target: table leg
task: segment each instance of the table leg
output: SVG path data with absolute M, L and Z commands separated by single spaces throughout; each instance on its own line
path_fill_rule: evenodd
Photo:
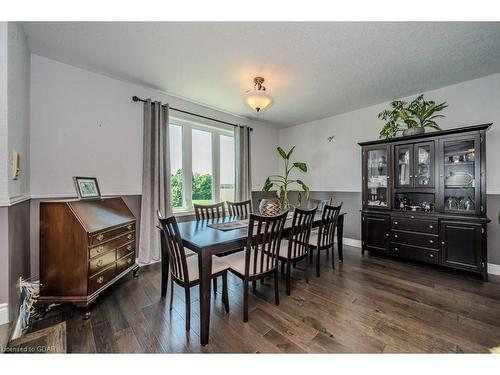
M 344 219 L 344 215 L 340 215 L 338 218 L 337 227 L 337 238 L 338 252 L 339 262 L 343 262 L 343 237 Z
M 199 288 L 200 300 L 200 342 L 202 346 L 208 345 L 209 337 L 210 311 L 211 287 L 212 254 L 206 251 L 201 251 L 198 255 L 200 282 Z
M 162 298 L 166 297 L 167 291 L 168 282 L 169 274 L 169 265 L 168 252 L 164 251 L 161 255 L 162 276 L 161 279 L 161 298 Z M 163 233 L 160 230 L 160 237 L 161 245 L 162 249 L 166 249 L 167 247 Z

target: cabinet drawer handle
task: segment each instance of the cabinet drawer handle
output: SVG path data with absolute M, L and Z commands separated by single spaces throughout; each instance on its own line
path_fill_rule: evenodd
M 104 277 L 103 276 L 99 276 L 97 279 L 97 284 L 102 284 L 104 280 Z
M 443 245 L 445 245 L 445 242 L 443 241 L 440 243 Z
M 132 259 L 130 258 L 127 259 L 127 264 L 131 264 L 132 263 Z
M 389 233 L 386 233 L 386 237 L 389 237 Z
M 396 247 L 393 249 L 396 251 L 400 250 Z
M 132 229 L 132 225 L 130 223 L 127 227 L 127 230 L 131 230 Z
M 434 258 L 434 254 L 430 254 L 430 258 Z
M 127 239 L 131 239 L 132 238 L 132 234 L 128 234 L 127 237 Z
M 103 264 L 103 260 L 101 259 L 97 262 L 96 266 L 97 264 L 97 267 L 101 267 Z
M 399 223 L 396 221 L 393 223 L 396 225 Z
M 429 240 L 429 241 L 432 245 L 433 241 L 433 240 Z
M 103 234 L 99 234 L 96 238 L 98 241 L 102 241 L 104 239 L 104 235 Z
M 100 253 L 104 251 L 104 246 L 100 245 L 102 246 L 98 246 L 96 250 L 97 253 Z
M 129 245 L 125 248 L 130 251 L 132 249 L 132 245 Z
M 412 219 L 416 218 L 412 215 L 411 214 L 411 219 Z
M 433 225 L 429 225 L 429 228 L 432 229 L 435 227 Z
M 398 235 L 396 234 L 395 233 L 394 238 L 398 238 Z

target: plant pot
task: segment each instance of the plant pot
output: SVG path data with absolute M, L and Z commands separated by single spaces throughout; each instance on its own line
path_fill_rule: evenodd
M 271 198 L 269 199 L 265 198 L 260 201 L 259 206 L 259 211 L 261 215 L 266 216 L 275 216 L 281 213 L 281 204 L 279 199 L 275 198 Z
M 403 132 L 403 136 L 410 136 L 424 134 L 425 132 L 425 128 L 421 127 L 415 127 L 413 128 L 404 129 Z

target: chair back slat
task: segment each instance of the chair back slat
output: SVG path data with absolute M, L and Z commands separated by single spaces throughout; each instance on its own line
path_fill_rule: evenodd
M 278 257 L 282 233 L 286 219 L 287 212 L 276 216 L 263 216 L 254 214 L 250 214 L 247 242 L 245 252 L 245 278 L 270 272 L 276 270 L 278 263 Z
M 308 249 L 311 230 L 316 210 L 315 206 L 313 209 L 307 210 L 296 208 L 293 215 L 292 226 L 288 240 L 288 259 L 297 258 L 306 255 Z
M 224 202 L 214 204 L 210 205 L 206 205 L 194 204 L 195 216 L 197 221 L 204 220 L 213 219 L 217 219 L 222 218 L 226 216 Z
M 229 216 L 233 216 L 248 217 L 251 212 L 252 214 L 252 205 L 251 200 L 246 200 L 248 201 L 236 202 L 231 202 L 227 201 L 228 210 Z
M 176 220 L 174 216 L 164 219 L 158 211 L 158 218 L 164 241 L 161 242 L 162 246 L 162 257 L 168 256 L 171 276 L 181 282 L 188 284 L 189 282 L 189 276 L 187 266 L 186 255 Z
M 339 206 L 327 205 L 324 206 L 318 232 L 318 241 L 317 246 L 320 248 L 331 247 L 334 243 L 334 235 L 337 224 L 338 218 L 342 206 L 342 202 Z

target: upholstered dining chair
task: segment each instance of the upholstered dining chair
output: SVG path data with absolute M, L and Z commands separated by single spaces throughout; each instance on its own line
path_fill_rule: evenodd
M 309 262 L 308 260 L 309 242 L 313 220 L 316 213 L 316 206 L 313 209 L 307 210 L 296 208 L 294 211 L 291 230 L 288 239 L 282 240 L 279 253 L 279 260 L 281 263 L 282 274 L 286 265 L 286 294 L 290 296 L 291 282 L 291 263 L 295 264 L 298 261 L 305 259 L 306 284 L 309 282 L 308 275 L 308 268 Z
M 230 202 L 228 201 L 226 202 L 228 209 L 229 216 L 233 216 L 248 217 L 251 212 L 252 214 L 252 205 L 251 200 L 245 200 L 247 201 L 235 202 Z
M 262 216 L 254 214 L 250 214 L 248 229 L 248 234 L 245 251 L 232 254 L 227 256 L 222 259 L 229 264 L 230 272 L 240 278 L 243 282 L 243 321 L 248 323 L 248 301 L 249 283 L 252 282 L 254 292 L 256 288 L 256 281 L 270 276 L 274 276 L 275 303 L 279 306 L 278 273 L 278 259 L 282 233 L 288 212 L 284 213 L 276 216 Z
M 320 254 L 322 250 L 332 249 L 332 268 L 335 269 L 334 244 L 334 236 L 341 207 L 342 207 L 342 202 L 339 206 L 325 205 L 322 212 L 319 227 L 317 232 L 312 232 L 309 241 L 310 247 L 311 245 L 310 251 L 317 250 L 316 272 L 316 276 L 320 277 Z
M 190 308 L 191 304 L 190 299 L 190 288 L 199 284 L 200 281 L 197 257 L 187 257 L 184 248 L 175 217 L 159 218 L 160 227 L 165 240 L 162 243 L 162 253 L 168 253 L 168 257 L 170 268 L 171 285 L 170 296 L 170 310 L 172 310 L 173 299 L 174 283 L 184 288 L 185 294 L 185 306 L 186 310 L 185 327 L 186 331 L 190 331 Z M 228 264 L 216 257 L 212 259 L 212 279 L 215 279 L 221 275 L 223 282 L 222 302 L 224 303 L 226 312 L 229 312 L 229 306 L 227 282 L 227 278 Z
M 214 204 L 210 205 L 206 205 L 194 204 L 195 216 L 197 221 L 204 220 L 213 219 L 217 219 L 225 217 L 226 215 L 224 202 Z

